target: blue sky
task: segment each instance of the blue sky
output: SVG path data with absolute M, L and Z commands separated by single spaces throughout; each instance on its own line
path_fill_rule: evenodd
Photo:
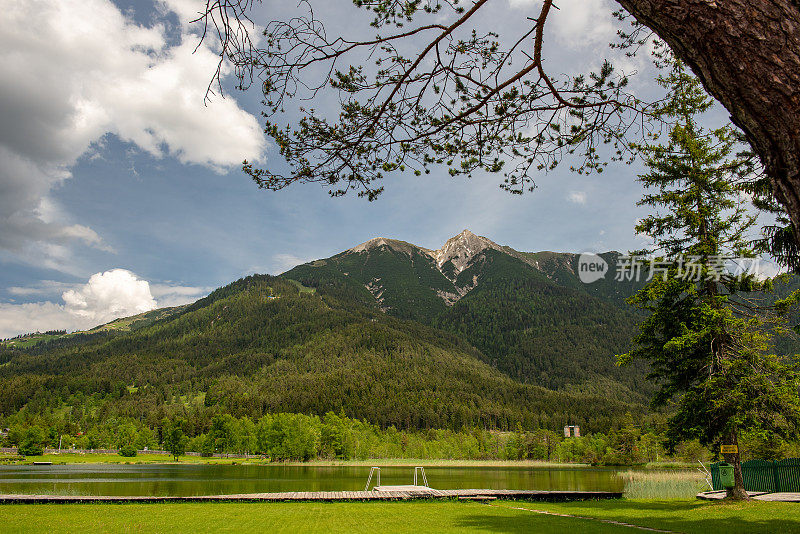
M 49 328 L 82 329 L 123 314 L 194 300 L 216 287 L 250 273 L 278 273 L 310 259 L 327 257 L 376 236 L 394 237 L 434 249 L 464 228 L 520 250 L 595 251 L 634 249 L 643 242 L 633 232 L 634 222 L 645 213 L 634 205 L 642 193 L 635 181 L 637 166 L 611 165 L 603 175 L 578 176 L 565 167 L 537 178 L 537 191 L 514 197 L 498 189 L 498 176 L 488 175 L 451 179 L 442 168 L 425 177 L 397 174 L 386 179 L 386 190 L 375 203 L 354 196 L 332 199 L 322 187 L 301 184 L 280 192 L 261 192 L 239 168 L 244 157 L 274 164 L 279 158 L 260 131 L 258 92 L 232 92 L 204 107 L 203 93 L 212 73 L 213 54 L 207 47 L 190 54 L 198 39 L 184 23 L 197 8 L 197 0 L 135 1 L 83 0 L 42 0 L 28 3 L 0 0 L 12 22 L 0 28 L 0 59 L 5 81 L 0 91 L 0 187 L 0 213 L 0 337 Z M 566 72 L 582 71 L 613 53 L 606 44 L 613 38 L 612 3 L 605 0 L 565 0 L 552 22 L 547 61 Z M 481 22 L 489 27 L 534 14 L 536 0 L 498 0 L 496 10 Z M 634 83 L 643 95 L 654 91 L 649 63 L 641 59 L 627 68 L 641 70 Z M 285 12 L 287 3 L 265 1 L 253 18 L 264 22 Z M 335 24 L 357 18 L 349 1 L 342 0 L 343 8 L 322 10 Z M 25 28 L 39 24 L 41 36 Z

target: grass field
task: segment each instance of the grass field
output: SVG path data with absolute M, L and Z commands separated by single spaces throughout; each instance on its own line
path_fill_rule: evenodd
M 587 467 L 587 464 L 565 464 L 553 462 L 533 461 L 477 460 L 401 459 L 335 460 L 330 461 L 318 460 L 307 462 L 281 462 L 277 465 L 320 466 L 350 466 L 355 467 L 388 466 L 496 467 L 538 467 L 542 468 L 557 467 Z M 30 464 L 34 462 L 51 462 L 55 464 L 94 463 L 126 463 L 130 464 L 175 463 L 171 456 L 157 454 L 141 454 L 134 457 L 123 457 L 117 454 L 85 454 L 64 453 L 60 454 L 48 454 L 40 456 L 29 456 L 22 460 L 12 462 L 16 464 Z M 264 460 L 257 458 L 246 459 L 242 458 L 205 458 L 197 456 L 180 456 L 180 463 L 203 464 L 268 464 L 270 460 Z M 0 465 L 4 464 L 4 456 L 0 454 Z
M 639 526 L 688 533 L 781 533 L 800 532 L 800 506 L 790 503 L 755 502 L 735 504 L 701 502 L 692 500 L 652 501 L 614 501 L 561 503 L 496 502 L 491 505 L 468 502 L 439 501 L 338 503 L 187 503 L 165 504 L 49 505 L 0 505 L 0 530 L 5 533 L 118 532 L 237 532 L 322 532 L 326 533 L 365 532 L 425 532 L 564 533 L 628 533 L 642 530 L 602 521 L 616 521 Z M 570 516 L 546 515 L 532 510 Z
M 92 463 L 106 464 L 110 463 L 119 464 L 155 464 L 174 463 L 173 457 L 160 454 L 143 454 L 132 457 L 124 457 L 117 454 L 103 454 L 97 453 L 85 454 L 63 453 L 61 454 L 47 454 L 39 456 L 27 456 L 24 460 L 11 462 L 15 464 L 31 464 L 35 462 L 51 462 L 56 465 L 61 464 Z M 236 458 L 204 458 L 197 456 L 181 456 L 179 463 L 194 464 L 220 464 L 269 463 L 265 460 Z M 0 455 L 0 464 L 4 464 L 4 457 Z
M 756 533 L 800 533 L 800 507 L 795 503 L 753 501 L 735 503 L 702 501 L 697 499 L 663 500 L 626 500 L 618 500 L 587 502 L 521 504 L 522 507 L 581 516 L 587 516 L 597 519 L 614 520 L 647 527 L 686 533 L 718 533 L 733 534 Z

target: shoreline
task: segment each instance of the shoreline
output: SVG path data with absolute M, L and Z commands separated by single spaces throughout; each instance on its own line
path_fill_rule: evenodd
M 10 465 L 34 465 L 34 463 L 49 462 L 53 465 L 96 464 L 112 464 L 135 465 L 147 464 L 184 465 L 251 465 L 297 467 L 397 467 L 422 466 L 426 467 L 501 468 L 578 469 L 642 469 L 663 470 L 692 468 L 692 464 L 659 462 L 652 465 L 613 465 L 595 466 L 583 463 L 565 463 L 536 460 L 472 460 L 450 459 L 389 458 L 358 460 L 326 460 L 318 459 L 305 462 L 299 461 L 273 461 L 257 458 L 180 456 L 180 461 L 176 462 L 170 456 L 159 454 L 141 454 L 134 457 L 126 457 L 108 453 L 75 453 L 64 452 L 35 456 L 30 456 L 22 460 L 12 460 L 0 456 L 0 467 Z

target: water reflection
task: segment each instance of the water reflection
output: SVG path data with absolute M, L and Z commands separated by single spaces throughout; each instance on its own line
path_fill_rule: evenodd
M 363 489 L 370 467 L 251 465 L 93 465 L 77 464 L 58 466 L 0 466 L 0 494 L 15 494 L 109 495 L 113 496 L 146 495 L 180 496 L 292 491 L 354 491 Z M 425 467 L 431 487 L 442 489 L 475 488 L 552 490 L 623 491 L 623 481 L 614 475 L 617 470 L 597 468 L 465 467 Z M 409 484 L 413 483 L 413 467 L 381 467 L 381 480 L 384 485 Z

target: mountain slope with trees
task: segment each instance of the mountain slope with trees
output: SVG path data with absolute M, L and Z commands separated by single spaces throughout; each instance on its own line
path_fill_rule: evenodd
M 624 300 L 633 294 L 639 285 L 633 282 L 615 282 L 611 271 L 605 278 L 590 284 L 581 283 L 577 274 L 578 255 L 546 252 L 525 253 L 504 247 L 466 230 L 435 251 L 400 241 L 377 238 L 330 258 L 301 265 L 281 275 L 316 288 L 321 292 L 355 300 L 362 304 L 376 306 L 392 316 L 410 318 L 455 334 L 479 349 L 484 360 L 514 379 L 553 389 L 569 388 L 613 395 L 643 401 L 651 386 L 644 381 L 645 368 L 621 369 L 615 365 L 615 356 L 628 350 L 638 319 Z M 603 255 L 613 272 L 618 253 L 608 253 Z
M 0 412 L 5 417 L 65 417 L 73 421 L 128 417 L 156 426 L 165 417 L 181 417 L 190 422 L 190 433 L 204 432 L 215 414 L 259 418 L 266 413 L 292 412 L 322 415 L 332 410 L 386 427 L 411 428 L 487 428 L 510 429 L 517 427 L 557 429 L 568 420 L 590 430 L 605 430 L 616 425 L 627 412 L 644 414 L 643 404 L 576 392 L 558 392 L 517 382 L 485 363 L 485 356 L 459 337 L 411 321 L 394 318 L 374 307 L 368 307 L 321 292 L 301 292 L 295 284 L 277 277 L 252 276 L 220 289 L 180 311 L 137 330 L 94 337 L 63 339 L 27 349 L 4 349 L 0 371 Z

